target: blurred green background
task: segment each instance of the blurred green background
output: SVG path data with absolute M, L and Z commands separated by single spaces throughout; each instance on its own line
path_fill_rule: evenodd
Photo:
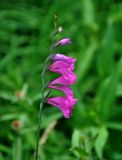
M 45 58 L 48 56 L 51 43 L 50 36 L 53 29 L 53 17 L 56 12 L 58 15 L 58 21 L 59 25 L 63 26 L 63 32 L 57 36 L 57 40 L 61 38 L 70 37 L 72 41 L 71 45 L 58 48 L 56 52 L 77 58 L 76 68 L 77 80 L 77 84 L 73 86 L 73 90 L 78 101 L 73 112 L 73 116 L 69 119 L 64 119 L 62 113 L 56 108 L 46 104 L 43 109 L 40 139 L 40 145 L 39 152 L 41 160 L 116 160 L 122 160 L 122 1 L 120 0 L 63 0 L 23 0 L 19 1 L 13 0 L 1 0 L 0 3 L 0 160 L 28 160 L 33 159 L 37 136 L 38 117 L 39 111 L 39 105 L 41 97 L 41 72 Z M 49 81 L 53 78 L 53 74 L 46 77 Z

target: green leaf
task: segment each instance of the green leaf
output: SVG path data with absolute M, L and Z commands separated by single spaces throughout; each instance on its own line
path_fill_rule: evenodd
M 72 150 L 73 154 L 78 158 L 88 158 L 88 153 L 83 149 L 79 147 L 74 147 Z
M 13 160 L 22 160 L 22 142 L 20 137 L 17 137 L 17 140 L 16 138 L 13 146 Z
M 99 158 L 102 159 L 103 157 L 103 150 L 105 145 L 107 141 L 108 136 L 108 132 L 106 128 L 104 126 L 100 128 L 99 133 L 96 139 L 95 144 L 95 149 Z
M 84 0 L 82 1 L 83 5 L 83 21 L 86 26 L 88 26 L 93 29 L 96 29 L 95 16 L 95 14 L 93 2 L 92 0 Z
M 115 130 L 122 131 L 122 123 L 118 122 L 109 122 L 107 125 L 108 127 Z
M 99 53 L 98 57 L 99 56 L 97 61 L 98 65 L 98 71 L 101 77 L 102 78 L 103 78 L 109 74 L 114 68 L 115 67 L 114 60 L 113 56 L 115 52 L 115 32 L 113 24 L 108 22 L 106 27 L 106 31 L 105 29 L 101 43 L 101 45 L 99 49 Z
M 75 147 L 79 146 L 80 137 L 81 133 L 81 131 L 77 129 L 75 129 L 72 136 L 72 148 Z
M 95 51 L 97 47 L 97 45 L 95 41 L 93 41 L 90 46 L 86 49 L 84 55 L 83 53 L 82 59 L 83 60 L 79 61 L 78 66 L 76 72 L 78 78 L 78 82 L 82 81 L 80 80 L 83 79 L 86 74 L 91 66 L 95 52 Z
M 0 121 L 6 121 L 11 120 L 19 117 L 18 116 L 17 114 L 4 114 L 6 115 L 2 115 L 0 118 Z

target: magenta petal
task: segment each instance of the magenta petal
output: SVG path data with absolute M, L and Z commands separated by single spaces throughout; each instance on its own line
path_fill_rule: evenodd
M 56 84 L 65 85 L 63 86 L 68 85 L 70 85 L 75 83 L 76 81 L 76 75 L 74 73 L 71 75 L 65 76 L 61 76 L 58 78 L 54 80 L 53 79 L 50 83 L 53 85 Z
M 66 86 L 56 86 L 52 85 L 49 83 L 48 87 L 54 89 L 62 91 L 66 94 L 67 98 L 68 96 L 72 96 L 73 97 L 74 96 L 73 92 L 71 88 Z
M 74 72 L 73 72 L 71 67 L 70 69 L 70 65 L 69 67 L 66 63 L 59 61 L 55 62 L 49 67 L 49 69 L 50 71 L 61 74 L 65 77 L 69 77 L 70 75 L 73 76 L 74 76 Z
M 72 66 L 71 66 L 65 62 L 61 61 L 57 61 L 53 63 L 53 64 L 48 68 L 53 71 L 54 70 L 59 70 L 66 69 L 73 70 Z
M 76 62 L 76 59 L 65 55 L 63 54 L 58 53 L 54 55 L 52 59 L 55 60 L 68 60 L 69 61 L 70 59 L 72 64 L 75 60 Z
M 74 104 L 75 104 L 77 100 L 70 96 L 68 98 L 64 97 L 59 97 L 49 98 L 47 102 L 50 104 L 55 106 L 59 108 L 63 113 L 65 118 L 70 118 L 70 117 L 72 113 L 73 107 L 74 109 Z
M 75 58 L 63 55 L 64 54 L 57 54 L 53 55 L 52 60 L 53 58 L 54 62 L 57 61 L 61 61 L 66 63 L 70 65 L 70 69 L 71 67 L 73 71 L 74 67 L 74 64 L 76 60 Z

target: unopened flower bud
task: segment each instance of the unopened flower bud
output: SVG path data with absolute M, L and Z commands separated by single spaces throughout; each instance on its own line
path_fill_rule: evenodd
M 62 32 L 63 29 L 61 25 L 58 29 L 58 32 Z
M 55 47 L 57 47 L 61 45 L 67 45 L 71 43 L 70 38 L 64 38 L 66 39 L 62 39 L 55 44 Z

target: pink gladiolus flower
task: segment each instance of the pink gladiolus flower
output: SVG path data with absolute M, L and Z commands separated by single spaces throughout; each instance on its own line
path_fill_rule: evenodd
M 65 118 L 69 118 L 71 116 L 73 108 L 74 108 L 74 104 L 78 101 L 74 98 L 74 96 L 73 92 L 71 88 L 66 86 L 55 86 L 51 84 L 49 84 L 48 87 L 50 88 L 59 90 L 64 92 L 66 96 L 67 97 L 61 97 L 61 96 L 53 98 L 49 98 L 48 101 L 48 103 L 53 105 L 59 108 L 63 113 Z
M 68 85 L 69 84 L 70 85 L 75 83 L 76 81 L 76 76 L 74 72 L 72 70 L 73 68 L 68 64 L 64 62 L 60 61 L 57 61 L 53 63 L 49 68 L 50 71 L 58 73 L 62 75 L 63 77 L 63 79 L 66 79 L 64 80 L 68 82 L 69 81 Z M 62 82 L 58 82 L 56 83 L 60 83 Z M 59 78 L 58 79 L 59 81 Z
M 77 100 L 72 97 L 73 96 L 64 97 L 58 96 L 60 97 L 50 98 L 49 98 L 47 102 L 50 104 L 55 106 L 59 108 L 63 113 L 65 118 L 70 118 L 71 114 L 72 116 L 72 111 L 74 107 L 74 103 L 75 104 Z
M 71 43 L 70 38 L 64 38 L 66 39 L 62 39 L 55 44 L 55 47 L 62 45 L 67 45 Z
M 68 56 L 66 56 L 62 54 L 56 54 L 54 55 L 53 55 L 52 59 L 54 62 L 59 61 L 67 63 L 69 66 L 70 64 L 70 69 L 71 67 L 73 71 L 74 67 L 74 66 L 76 59 Z
M 60 61 L 57 61 L 53 63 L 49 68 L 49 70 L 55 72 L 59 73 L 60 71 L 60 70 L 64 70 L 73 71 L 74 69 L 74 67 L 64 62 Z M 59 72 L 56 71 L 58 71 L 59 69 Z

